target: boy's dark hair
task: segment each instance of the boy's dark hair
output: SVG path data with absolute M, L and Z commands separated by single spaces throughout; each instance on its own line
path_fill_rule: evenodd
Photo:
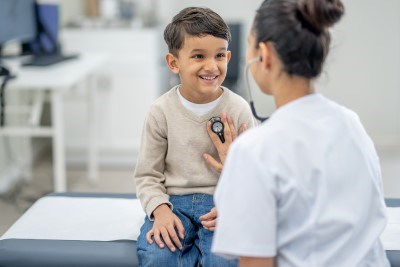
M 216 13 L 209 8 L 195 7 L 189 7 L 180 11 L 165 28 L 164 33 L 164 39 L 168 46 L 169 52 L 178 57 L 179 50 L 183 47 L 185 36 L 187 34 L 191 36 L 202 37 L 208 35 L 224 39 L 230 42 L 231 38 L 231 35 L 228 27 L 222 18 Z
M 330 40 L 330 35 L 328 28 L 339 21 L 344 12 L 344 7 L 341 0 L 265 0 L 257 11 L 254 21 L 252 30 L 255 35 L 257 47 L 260 42 L 269 41 L 274 44 L 276 51 L 284 66 L 284 71 L 290 75 L 297 75 L 309 78 L 315 78 L 321 73 L 322 67 L 329 50 Z

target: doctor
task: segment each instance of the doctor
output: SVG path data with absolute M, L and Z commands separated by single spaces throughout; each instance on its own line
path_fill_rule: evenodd
M 261 91 L 274 97 L 277 109 L 267 121 L 239 136 L 229 149 L 228 155 L 224 164 L 225 154 L 235 132 L 230 122 L 224 117 L 226 141 L 223 145 L 218 137 L 208 129 L 210 135 L 220 154 L 221 164 L 205 153 L 206 161 L 218 170 L 225 165 L 215 195 L 215 201 L 218 213 L 212 251 L 220 255 L 239 257 L 240 266 L 299 266 L 316 267 L 389 266 L 386 255 L 379 238 L 387 223 L 382 188 L 379 160 L 373 144 L 363 127 L 357 114 L 315 92 L 313 81 L 321 72 L 324 61 L 327 56 L 330 42 L 329 28 L 340 19 L 344 12 L 344 6 L 340 0 L 265 0 L 257 11 L 248 40 L 247 60 L 250 71 Z M 214 221 L 205 221 L 203 226 L 213 229 Z

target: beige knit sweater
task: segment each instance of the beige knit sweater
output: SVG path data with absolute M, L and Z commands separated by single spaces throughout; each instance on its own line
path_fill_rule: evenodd
M 151 107 L 146 117 L 142 134 L 141 144 L 134 176 L 137 194 L 145 211 L 150 218 L 155 208 L 161 204 L 166 203 L 172 207 L 169 201 L 169 195 L 181 195 L 197 193 L 213 194 L 220 175 L 207 165 L 202 155 L 208 153 L 218 160 L 218 154 L 206 130 L 206 123 L 212 116 L 220 116 L 223 112 L 232 117 L 236 130 L 241 124 L 246 123 L 248 127 L 253 127 L 255 123 L 248 104 L 244 99 L 225 88 L 219 103 L 216 108 L 202 116 L 198 116 L 186 109 L 180 101 L 177 91 L 178 85 L 156 100 Z

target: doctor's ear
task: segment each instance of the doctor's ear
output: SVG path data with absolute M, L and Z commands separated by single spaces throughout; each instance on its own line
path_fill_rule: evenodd
M 167 53 L 165 58 L 167 65 L 171 71 L 175 74 L 178 74 L 179 72 L 179 66 L 177 60 L 177 59 L 173 54 L 169 53 Z
M 269 71 L 271 67 L 271 63 L 272 63 L 274 59 L 273 56 L 272 46 L 269 44 L 265 42 L 260 42 L 259 45 L 261 55 L 260 56 L 260 61 L 262 66 L 265 71 Z

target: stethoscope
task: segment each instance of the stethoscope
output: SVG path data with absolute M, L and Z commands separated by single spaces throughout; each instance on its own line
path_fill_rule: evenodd
M 269 117 L 262 117 L 257 114 L 251 92 L 249 80 L 249 68 L 251 64 L 255 62 L 260 61 L 260 58 L 255 58 L 251 59 L 246 63 L 245 70 L 245 79 L 247 91 L 248 94 L 251 111 L 254 117 L 262 123 L 263 122 L 269 119 Z M 224 136 L 223 131 L 224 133 L 224 125 L 220 117 L 213 117 L 210 119 L 211 125 L 211 130 L 216 134 L 217 134 L 223 144 L 225 141 Z
M 249 69 L 250 65 L 261 60 L 261 58 L 257 57 L 258 58 L 253 58 L 247 61 L 245 68 L 245 79 L 246 87 L 249 99 L 249 103 L 251 108 L 251 111 L 254 117 L 262 123 L 263 122 L 269 119 L 269 116 L 265 117 L 262 117 L 257 114 L 251 92 L 249 80 Z

